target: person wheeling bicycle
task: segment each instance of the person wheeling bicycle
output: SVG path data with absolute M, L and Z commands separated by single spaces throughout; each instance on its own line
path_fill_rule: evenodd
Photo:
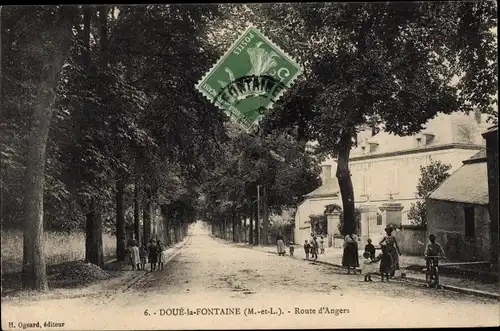
M 446 259 L 445 253 L 441 245 L 437 242 L 434 234 L 430 234 L 429 237 L 429 243 L 428 243 L 424 254 L 426 261 L 427 272 L 430 272 L 430 265 L 431 261 L 433 262 L 435 267 L 437 268 L 438 266 L 439 257 Z M 436 281 L 438 285 L 439 283 L 438 279 L 437 278 Z M 438 275 L 435 276 L 438 277 Z
M 427 263 L 427 269 L 429 266 L 430 258 L 434 259 L 435 265 L 438 266 L 438 257 L 440 256 L 445 259 L 446 259 L 445 253 L 441 245 L 437 242 L 434 234 L 430 234 L 429 237 L 429 242 L 427 245 L 424 255 L 426 259 Z

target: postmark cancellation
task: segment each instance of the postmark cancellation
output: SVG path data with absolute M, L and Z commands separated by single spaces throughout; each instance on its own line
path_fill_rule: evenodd
M 253 130 L 265 114 L 292 84 L 302 72 L 302 68 L 291 56 L 287 54 L 278 46 L 265 36 L 255 27 L 250 25 L 219 60 L 196 85 L 197 89 L 212 103 L 225 112 L 236 122 L 248 131 Z

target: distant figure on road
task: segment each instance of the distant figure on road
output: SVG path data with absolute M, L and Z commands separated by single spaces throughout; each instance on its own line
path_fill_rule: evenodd
M 344 242 L 344 249 L 342 259 L 342 266 L 347 267 L 347 272 L 349 275 L 352 267 L 356 275 L 356 268 L 359 267 L 358 244 L 358 238 L 355 234 L 350 234 L 345 237 Z
M 276 238 L 277 248 L 279 256 L 284 256 L 286 252 L 286 248 L 283 237 L 281 233 L 279 233 Z
M 367 245 L 365 245 L 365 252 L 369 252 L 370 256 L 371 259 L 375 259 L 376 250 L 373 244 L 372 245 L 372 241 L 369 237 L 367 240 Z
M 145 267 L 147 263 L 147 247 L 144 245 L 142 245 L 140 251 L 140 259 L 141 263 L 140 268 L 141 270 L 145 270 Z
M 149 251 L 149 254 L 148 258 L 151 265 L 151 271 L 155 271 L 156 269 L 157 260 L 158 254 L 156 244 L 154 240 L 152 238 L 148 247 Z
M 157 242 L 158 261 L 158 270 L 163 270 L 164 262 L 164 252 L 165 248 L 161 241 L 159 239 Z
M 316 236 L 314 236 L 311 245 L 311 259 L 312 257 L 315 261 L 318 257 L 318 255 L 319 245 Z
M 386 227 L 385 232 L 386 230 L 386 235 L 379 244 L 385 243 L 387 245 L 387 249 L 392 258 L 392 268 L 390 272 L 392 278 L 395 274 L 395 270 L 399 270 L 399 256 L 401 256 L 401 254 L 398 246 L 397 241 L 394 235 L 392 235 L 393 229 L 392 227 Z
M 324 241 L 324 239 L 322 235 L 320 238 L 319 244 L 320 242 L 320 247 L 319 245 L 321 253 L 321 254 L 325 254 Z
M 304 246 L 305 256 L 306 254 L 306 259 L 309 259 L 309 255 L 311 246 L 310 245 L 306 239 L 305 241 Z
M 135 270 L 139 270 L 140 266 L 140 254 L 138 246 L 136 241 L 134 240 L 132 243 L 131 251 L 132 263 L 132 269 Z
M 290 242 L 289 247 L 290 256 L 293 257 L 294 253 L 294 243 L 292 242 Z

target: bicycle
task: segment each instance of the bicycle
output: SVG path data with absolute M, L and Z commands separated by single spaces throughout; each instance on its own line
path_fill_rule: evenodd
M 439 283 L 439 272 L 437 264 L 437 260 L 442 259 L 446 259 L 445 257 L 437 256 L 427 256 L 426 259 L 428 261 L 427 265 L 426 276 L 426 281 L 427 287 L 429 287 L 442 288 L 442 287 Z

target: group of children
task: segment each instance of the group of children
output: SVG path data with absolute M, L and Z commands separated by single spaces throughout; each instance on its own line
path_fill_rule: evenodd
M 310 255 L 312 259 L 316 260 L 318 257 L 318 252 L 320 249 L 320 254 L 324 254 L 325 253 L 324 242 L 323 237 L 321 237 L 319 242 L 317 241 L 317 237 L 313 235 L 313 241 L 312 239 L 310 244 L 306 239 L 304 245 L 304 249 L 306 257 L 308 260 Z
M 377 264 L 380 263 L 378 270 L 381 276 L 382 283 L 385 279 L 388 283 L 393 267 L 392 257 L 387 247 L 385 244 L 381 244 L 381 253 L 375 257 L 375 248 L 370 238 L 369 240 L 368 238 L 363 255 L 362 273 L 364 274 L 364 281 L 372 281 L 371 275 L 377 273 Z M 446 258 L 445 253 L 441 245 L 437 242 L 434 234 L 429 234 L 429 243 L 428 243 L 424 254 L 427 264 L 427 268 L 429 268 L 429 260 L 432 258 L 437 266 L 438 260 L 437 255 Z
M 143 245 L 139 248 L 136 240 L 132 240 L 132 241 L 127 248 L 127 254 L 131 265 L 133 270 L 145 270 L 146 264 L 151 263 L 150 271 L 163 270 L 164 264 L 164 254 L 165 248 L 160 240 L 156 241 L 151 239 L 148 245 Z
M 389 252 L 386 245 L 384 244 L 381 245 L 381 253 L 377 256 L 375 256 L 376 251 L 371 239 L 368 239 L 365 248 L 363 255 L 362 272 L 364 275 L 364 282 L 372 281 L 371 275 L 377 272 L 377 264 L 380 262 L 378 269 L 380 273 L 382 283 L 385 278 L 388 283 L 389 281 L 392 265 L 392 257 Z

